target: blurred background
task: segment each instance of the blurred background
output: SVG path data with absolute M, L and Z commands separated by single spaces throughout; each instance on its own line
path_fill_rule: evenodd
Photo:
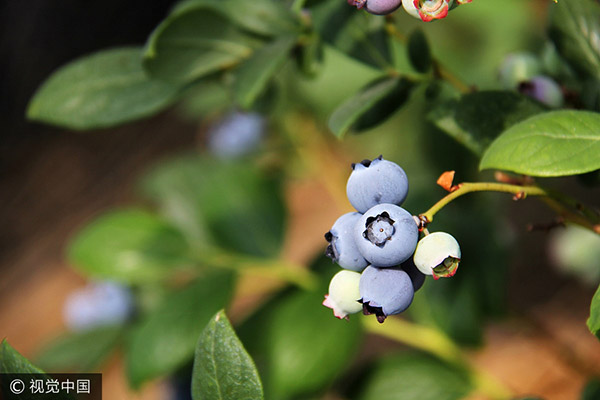
M 212 136 L 217 129 L 227 130 L 227 113 L 205 113 L 192 94 L 170 109 L 148 119 L 105 130 L 76 132 L 25 121 L 25 108 L 37 88 L 56 68 L 84 54 L 111 47 L 143 44 L 154 27 L 166 16 L 176 1 L 51 1 L 1 2 L 0 71 L 2 137 L 0 154 L 0 336 L 33 361 L 47 342 L 70 328 L 65 304 L 89 281 L 69 265 L 64 252 L 69 239 L 96 217 L 109 210 L 141 204 L 138 181 L 155 166 L 178 155 L 194 151 L 212 158 L 220 151 Z M 600 376 L 600 344 L 586 328 L 590 300 L 600 279 L 598 259 L 575 262 L 567 249 L 586 239 L 560 228 L 527 230 L 528 224 L 542 227 L 553 221 L 553 214 L 533 199 L 515 202 L 504 194 L 478 194 L 458 200 L 436 216 L 435 230 L 448 230 L 460 241 L 465 261 L 452 284 L 428 282 L 411 307 L 410 317 L 421 322 L 434 323 L 467 348 L 468 356 L 477 367 L 493 375 L 516 395 L 537 395 L 549 399 L 576 399 L 589 378 Z M 423 123 L 427 107 L 423 91 L 415 93 L 409 104 L 380 126 L 359 135 L 348 135 L 340 142 L 328 132 L 325 121 L 337 105 L 377 75 L 375 71 L 329 47 L 321 70 L 314 79 L 291 80 L 290 65 L 281 74 L 281 91 L 275 98 L 289 114 L 284 125 L 270 123 L 268 114 L 259 124 L 263 132 L 244 162 L 282 174 L 282 188 L 287 214 L 282 249 L 283 257 L 305 267 L 317 261 L 327 245 L 322 236 L 341 213 L 351 211 L 344 190 L 351 163 L 381 155 L 400 164 L 409 175 L 410 191 L 405 207 L 414 214 L 423 212 L 445 194 L 434 182 L 444 170 L 457 170 L 457 181 L 492 180 L 492 173 L 478 173 L 477 158 L 430 124 Z M 481 89 L 498 89 L 497 69 L 508 52 L 537 51 L 544 46 L 548 0 L 477 0 L 453 12 L 448 19 L 421 27 L 432 44 L 432 50 L 458 77 Z M 121 354 L 113 354 L 102 367 L 106 399 L 128 398 L 159 399 L 173 397 L 172 385 L 161 379 L 135 392 L 127 387 Z M 541 183 L 558 188 L 593 206 L 600 205 L 600 188 L 585 186 L 579 178 L 545 179 Z M 230 314 L 242 320 L 254 300 L 253 281 L 239 288 Z M 398 348 L 397 344 L 371 336 L 356 361 Z M 404 14 L 407 32 L 420 23 Z M 336 399 L 335 389 L 324 398 Z

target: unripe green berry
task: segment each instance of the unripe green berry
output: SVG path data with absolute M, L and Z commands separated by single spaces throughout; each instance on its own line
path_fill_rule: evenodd
M 433 276 L 436 280 L 442 277 L 451 277 L 456 273 L 460 260 L 461 254 L 459 245 L 455 238 L 449 234 L 444 232 L 434 232 L 424 237 L 418 243 L 413 258 L 416 267 L 424 274 Z
M 362 298 L 359 291 L 359 285 L 361 274 L 357 272 L 346 270 L 342 270 L 335 275 L 330 282 L 328 295 L 325 295 L 325 299 L 322 304 L 329 308 L 333 309 L 334 314 L 337 318 L 344 319 L 348 319 L 348 314 L 353 314 L 362 310 L 362 304 L 357 301 Z

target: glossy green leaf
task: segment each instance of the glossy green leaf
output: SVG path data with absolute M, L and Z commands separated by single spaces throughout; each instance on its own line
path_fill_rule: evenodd
M 412 65 L 418 72 L 425 73 L 431 68 L 432 60 L 430 49 L 426 36 L 421 29 L 415 29 L 410 35 L 408 39 L 408 47 L 407 45 L 409 59 Z
M 195 9 L 204 8 L 212 10 L 217 12 L 239 27 L 259 35 L 270 36 L 286 35 L 295 32 L 299 32 L 300 26 L 295 16 L 283 2 L 276 0 L 189 0 L 179 3 L 172 13 L 178 15 L 189 12 Z
M 549 34 L 562 57 L 568 61 L 572 67 L 592 78 L 600 78 L 600 22 L 600 4 L 593 0 L 569 0 L 559 2 L 551 7 L 552 13 Z
M 399 355 L 386 358 L 373 370 L 361 393 L 358 397 L 359 400 L 454 400 L 463 399 L 473 388 L 466 373 L 457 367 L 449 365 L 432 357 L 421 354 L 404 353 Z
M 173 268 L 189 264 L 189 247 L 181 233 L 154 214 L 138 209 L 130 209 L 111 212 L 100 217 L 81 230 L 70 243 L 68 251 L 68 256 L 71 263 L 87 275 L 118 280 L 128 282 L 146 282 L 161 279 L 172 273 Z
M 192 378 L 192 399 L 197 400 L 258 400 L 263 399 L 263 393 L 262 386 L 258 372 L 251 357 L 247 353 L 232 327 L 224 311 L 220 311 L 211 319 L 200 336 L 196 350 Z
M 526 97 L 513 92 L 493 91 L 483 91 L 464 95 L 459 99 L 453 99 L 437 105 L 427 114 L 427 118 L 439 128 L 478 156 L 482 155 L 485 150 L 494 139 L 510 126 L 531 116 L 545 111 L 543 106 Z
M 52 74 L 36 92 L 27 109 L 27 115 L 29 119 L 77 130 L 84 130 L 108 127 L 152 115 L 171 104 L 178 97 L 176 88 L 163 82 L 151 80 L 147 77 L 141 66 L 142 51 L 138 48 L 119 48 L 99 52 L 76 60 L 64 66 Z
M 96 371 L 112 352 L 119 342 L 123 334 L 123 326 L 106 326 L 87 331 L 72 333 L 67 333 L 55 339 L 46 345 L 36 359 L 36 363 L 46 371 L 55 372 L 92 372 Z
M 1 343 L 0 348 L 0 373 L 32 373 L 36 374 L 38 373 L 42 374 L 45 372 L 35 366 L 12 347 L 5 338 Z
M 225 17 L 219 13 L 205 7 L 189 7 L 184 10 L 171 15 L 157 27 L 148 40 L 144 56 L 144 66 L 151 76 L 164 80 L 180 84 L 186 84 L 209 74 L 233 67 L 251 55 L 255 47 L 260 41 L 253 39 L 234 25 Z
M 266 398 L 288 398 L 312 392 L 321 388 L 330 383 L 349 366 L 353 357 L 359 349 L 362 333 L 359 321 L 360 316 L 351 316 L 349 321 L 340 320 L 334 317 L 331 310 L 321 305 L 324 292 L 305 291 L 286 294 L 269 303 L 255 318 L 247 322 L 239 331 L 241 337 L 256 361 L 263 378 Z
M 388 117 L 391 113 L 387 106 L 392 106 L 392 112 L 395 111 L 402 105 L 403 101 L 395 102 L 386 100 L 390 98 L 399 97 L 399 100 L 406 99 L 410 91 L 407 81 L 396 78 L 378 79 L 370 84 L 354 96 L 342 103 L 333 113 L 329 119 L 328 126 L 335 135 L 340 138 L 344 136 L 351 128 L 355 123 L 359 122 L 361 118 L 370 118 L 369 113 L 379 113 L 377 109 L 385 105 Z M 373 126 L 372 121 L 368 123 L 363 122 L 362 127 L 369 127 Z M 380 118 L 376 118 L 379 123 L 383 122 Z
M 600 168 L 600 113 L 582 111 L 564 110 L 536 115 L 513 126 L 501 134 L 489 147 L 484 154 L 480 164 L 480 169 L 500 169 L 533 176 L 561 176 L 579 174 L 592 171 Z
M 258 50 L 247 60 L 242 64 L 236 72 L 233 87 L 234 95 L 237 102 L 241 107 L 247 109 L 251 107 L 260 94 L 264 92 L 270 81 L 285 62 L 292 48 L 296 42 L 296 37 L 290 36 L 286 36 L 280 38 Z
M 590 311 L 590 315 L 587 321 L 587 325 L 591 333 L 595 334 L 600 340 L 600 285 L 594 295 L 591 302 Z
M 212 244 L 227 249 L 259 256 L 273 256 L 279 253 L 284 234 L 285 209 L 279 180 L 267 175 L 255 165 L 242 161 L 226 161 L 193 155 L 178 158 L 160 165 L 148 174 L 142 182 L 142 192 L 159 205 L 163 214 L 181 229 L 196 248 L 202 248 Z
M 161 376 L 169 374 L 192 360 L 198 337 L 212 316 L 220 309 L 225 307 L 232 295 L 234 283 L 234 275 L 229 271 L 217 271 L 206 274 L 193 283 L 186 287 L 175 291 L 170 294 L 160 303 L 156 309 L 141 319 L 130 335 L 125 354 L 127 375 L 130 383 L 133 387 L 140 387 L 143 382 Z

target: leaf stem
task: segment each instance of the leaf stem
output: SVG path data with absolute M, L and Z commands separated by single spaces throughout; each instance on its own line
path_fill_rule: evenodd
M 384 324 L 380 324 L 373 318 L 361 318 L 362 324 L 367 332 L 393 340 L 432 354 L 448 363 L 464 369 L 468 372 L 471 381 L 474 386 L 474 392 L 484 394 L 486 398 L 502 400 L 511 398 L 511 392 L 495 379 L 477 368 L 473 367 L 460 348 L 449 338 L 439 330 L 397 318 L 388 318 Z

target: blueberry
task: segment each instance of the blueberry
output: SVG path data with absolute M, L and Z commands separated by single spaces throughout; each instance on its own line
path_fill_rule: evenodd
M 401 269 L 395 268 L 379 268 L 372 266 L 368 266 L 363 272 L 360 277 L 359 288 L 364 315 L 375 314 L 379 322 L 382 323 L 388 315 L 399 314 L 408 308 L 412 302 L 414 295 L 414 291 L 413 284 L 408 274 Z
M 368 263 L 359 251 L 355 243 L 353 233 L 356 222 L 360 219 L 361 214 L 355 212 L 351 212 L 343 215 L 337 219 L 330 231 L 325 234 L 325 238 L 330 243 L 326 251 L 327 256 L 344 268 L 360 272 L 366 267 Z
M 362 276 L 358 272 L 343 270 L 337 273 L 332 279 L 329 286 L 329 292 L 322 304 L 332 309 L 336 317 L 341 319 L 343 318 L 348 319 L 348 314 L 353 314 L 358 312 L 363 308 L 359 301 L 360 297 L 359 288 L 359 282 Z
M 353 171 L 348 180 L 346 190 L 349 201 L 357 211 L 363 213 L 377 204 L 388 203 L 399 205 L 405 200 L 408 193 L 408 179 L 403 169 L 398 165 L 379 156 L 372 161 L 366 160 L 352 165 Z
M 506 89 L 514 89 L 518 87 L 520 83 L 528 81 L 535 76 L 541 73 L 542 65 L 536 56 L 527 52 L 522 52 L 520 53 L 513 53 L 506 56 L 503 61 L 499 69 L 498 78 L 502 86 Z
M 562 89 L 553 79 L 545 76 L 535 76 L 525 82 L 521 82 L 518 87 L 519 92 L 536 100 L 552 108 L 558 108 L 562 107 L 564 100 Z
M 378 267 L 392 267 L 400 264 L 409 258 L 414 253 L 418 238 L 418 227 L 411 214 L 399 206 L 392 204 L 379 204 L 370 209 L 358 220 L 354 229 L 354 239 L 359 251 L 368 262 Z
M 402 0 L 347 0 L 349 4 L 355 6 L 359 9 L 364 8 L 368 12 L 375 15 L 385 15 L 391 13 L 400 7 Z
M 461 254 L 459 245 L 455 238 L 449 234 L 444 232 L 435 232 L 426 236 L 419 241 L 413 257 L 415 265 L 423 274 L 432 275 L 436 280 L 442 277 L 451 277 L 456 273 L 460 260 Z
M 406 12 L 410 15 L 425 22 L 429 22 L 435 19 L 442 19 L 446 17 L 450 8 L 453 4 L 453 0 L 402 0 L 402 5 Z
M 232 158 L 244 155 L 249 153 L 256 149 L 260 143 L 265 131 L 265 120 L 259 113 L 254 113 L 232 112 L 209 130 L 208 135 L 208 147 L 212 153 L 221 158 Z
M 124 322 L 131 316 L 133 307 L 133 301 L 131 293 L 129 289 L 123 285 L 111 282 L 101 282 L 90 284 L 73 292 L 67 298 L 63 310 L 66 325 L 70 330 L 77 331 L 83 331 L 104 325 L 119 324 Z
M 409 258 L 400 265 L 400 268 L 406 272 L 409 276 L 412 282 L 413 286 L 415 292 L 419 290 L 423 285 L 425 281 L 426 276 L 416 267 L 412 258 Z

